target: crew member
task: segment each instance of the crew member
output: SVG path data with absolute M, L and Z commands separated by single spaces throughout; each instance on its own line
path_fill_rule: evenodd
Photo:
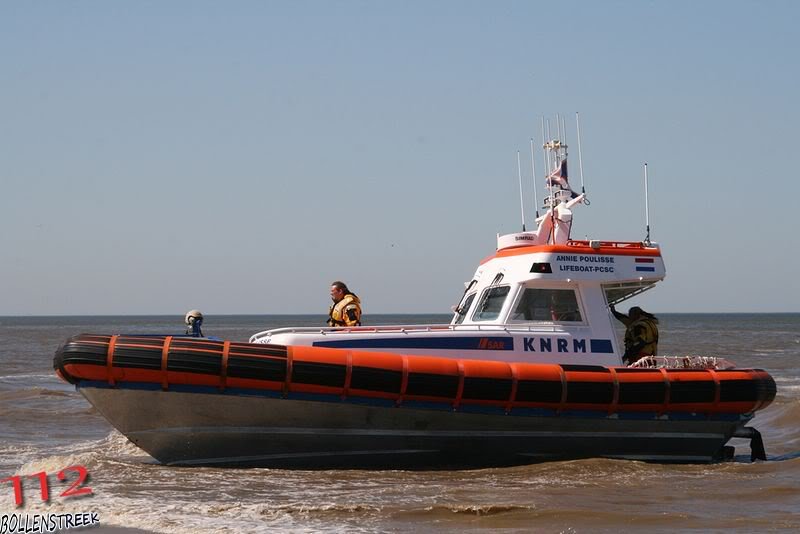
M 627 326 L 624 338 L 625 350 L 623 362 L 630 365 L 642 357 L 657 355 L 658 333 L 658 319 L 653 315 L 637 307 L 630 308 L 628 316 L 616 311 L 613 304 L 610 309 L 614 317 Z
M 187 327 L 185 334 L 194 337 L 204 337 L 201 328 L 203 320 L 203 314 L 198 310 L 190 310 L 185 316 L 185 323 Z
M 331 284 L 330 294 L 333 304 L 330 305 L 329 314 L 328 325 L 335 327 L 342 326 L 360 326 L 362 313 L 360 299 L 353 293 L 348 288 L 346 284 L 340 281 L 336 281 Z

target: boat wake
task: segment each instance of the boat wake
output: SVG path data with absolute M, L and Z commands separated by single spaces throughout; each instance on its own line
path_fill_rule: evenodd
M 94 440 L 49 447 L 47 456 L 37 458 L 23 463 L 14 474 L 19 475 L 28 475 L 40 472 L 54 473 L 67 466 L 76 465 L 82 465 L 88 468 L 101 466 L 110 462 L 125 463 L 132 465 L 140 465 L 144 461 L 151 462 L 150 457 L 143 454 L 139 448 L 132 444 L 118 431 L 112 430 L 110 434 L 101 440 Z M 5 454 L 17 450 L 19 456 L 24 456 L 30 458 L 35 449 L 31 447 L 12 447 L 8 449 L 0 449 L 0 453 Z

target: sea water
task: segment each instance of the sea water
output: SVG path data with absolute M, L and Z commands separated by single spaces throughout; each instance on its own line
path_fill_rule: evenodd
M 660 317 L 660 353 L 672 355 L 717 355 L 746 367 L 763 368 L 772 374 L 778 385 L 778 398 L 749 424 L 762 432 L 769 461 L 749 463 L 749 442 L 735 439 L 735 461 L 708 465 L 668 465 L 601 459 L 545 463 L 511 468 L 446 471 L 322 471 L 164 467 L 126 440 L 70 385 L 59 380 L 51 368 L 54 351 L 67 337 L 81 333 L 181 333 L 182 317 L 0 317 L 0 480 L 18 474 L 24 490 L 24 505 L 16 508 L 11 480 L 0 485 L 0 514 L 53 514 L 97 512 L 102 526 L 117 525 L 162 532 L 404 532 L 492 530 L 558 532 L 700 529 L 748 532 L 779 529 L 800 530 L 800 314 L 665 314 Z M 324 326 L 324 316 L 206 316 L 204 334 L 244 342 L 254 332 L 280 326 Z M 89 496 L 60 497 L 67 485 L 56 480 L 56 472 L 73 465 L 83 466 L 89 475 L 82 485 L 93 490 Z M 367 324 L 446 323 L 450 317 L 430 315 L 376 316 L 364 316 Z M 48 474 L 49 502 L 42 502 L 38 479 L 24 476 L 42 472 Z M 67 472 L 69 481 L 75 480 L 76 472 Z

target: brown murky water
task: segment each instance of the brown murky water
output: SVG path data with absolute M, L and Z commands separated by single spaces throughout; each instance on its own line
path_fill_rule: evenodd
M 52 487 L 49 504 L 41 501 L 35 479 L 24 479 L 25 505 L 15 509 L 10 481 L 0 486 L 0 514 L 98 512 L 102 525 L 119 525 L 163 532 L 468 531 L 482 529 L 533 532 L 588 532 L 645 529 L 652 531 L 687 529 L 755 531 L 800 528 L 800 314 L 758 315 L 662 315 L 661 319 L 661 353 L 722 355 L 743 367 L 763 367 L 774 376 L 778 385 L 778 399 L 750 424 L 762 431 L 769 461 L 750 464 L 748 442 L 738 439 L 735 461 L 711 465 L 663 465 L 611 460 L 557 462 L 511 468 L 464 471 L 292 471 L 261 469 L 172 468 L 160 466 L 111 428 L 71 386 L 59 381 L 52 370 L 52 356 L 57 346 L 70 335 L 85 332 L 178 332 L 181 317 L 96 317 L 22 318 L 0 317 L 0 479 L 16 474 L 49 473 Z M 207 317 L 204 329 L 209 335 L 241 340 L 266 327 L 323 323 L 319 316 Z M 88 468 L 93 496 L 61 499 L 55 472 L 75 464 Z M 447 322 L 448 316 L 381 316 L 369 322 Z

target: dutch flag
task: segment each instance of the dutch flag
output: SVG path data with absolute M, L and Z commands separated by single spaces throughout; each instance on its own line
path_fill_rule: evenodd
M 636 259 L 635 257 L 636 269 L 637 272 L 654 272 L 655 270 L 654 263 L 655 259 L 651 257 L 647 258 L 643 258 L 637 257 Z M 642 265 L 644 264 L 652 264 L 650 265 Z

